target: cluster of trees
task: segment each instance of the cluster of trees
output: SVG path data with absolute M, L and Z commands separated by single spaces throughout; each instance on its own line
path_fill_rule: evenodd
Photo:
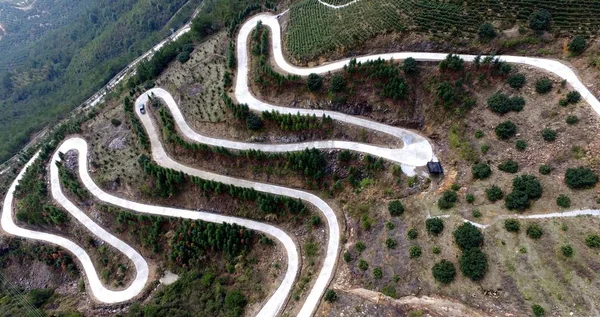
M 531 206 L 531 201 L 539 199 L 542 195 L 543 189 L 538 179 L 534 176 L 525 174 L 525 175 L 518 176 L 513 179 L 513 191 L 505 197 L 505 205 L 510 210 L 523 211 Z
M 517 128 L 515 124 L 511 121 L 508 120 L 503 122 L 496 126 L 495 131 L 496 136 L 501 140 L 505 140 L 509 139 L 515 135 L 517 131 Z
M 440 209 L 449 209 L 453 207 L 458 200 L 458 196 L 455 190 L 447 190 L 443 192 L 442 196 L 438 199 L 437 204 Z
M 173 41 L 168 43 L 159 50 L 155 52 L 151 58 L 139 63 L 136 70 L 136 74 L 129 80 L 128 87 L 134 87 L 149 80 L 153 80 L 165 70 L 171 62 L 177 58 L 182 63 L 189 61 L 190 53 L 194 50 L 194 46 L 192 42 L 192 37 L 190 34 L 186 34 Z
M 472 174 L 474 179 L 485 179 L 489 177 L 492 173 L 491 167 L 487 164 L 482 162 L 479 162 L 472 166 Z
M 312 116 L 296 114 L 297 115 L 287 114 L 282 114 L 277 111 L 266 111 L 262 113 L 262 119 L 273 121 L 279 125 L 282 130 L 289 131 L 295 131 L 310 130 L 322 127 L 323 124 L 327 124 L 329 126 L 333 125 L 333 120 L 328 116 L 323 115 L 323 117 L 319 119 L 313 114 Z
M 195 221 L 185 220 L 182 225 L 177 227 L 171 239 L 172 248 L 169 257 L 174 264 L 189 267 L 198 267 L 204 262 L 207 252 L 217 252 L 232 257 L 238 256 L 241 252 L 246 251 L 253 245 L 254 239 L 254 232 L 236 224 L 223 223 L 223 224 L 208 223 L 200 221 Z
M 138 240 L 144 248 L 150 248 L 155 255 L 161 251 L 161 237 L 163 237 L 163 228 L 170 223 L 180 221 L 172 218 L 141 214 L 135 214 L 116 207 L 105 205 L 99 205 L 98 208 L 102 211 L 108 214 L 117 214 L 118 231 L 122 232 L 126 232 L 131 235 L 137 237 Z
M 454 81 L 444 81 L 438 84 L 436 88 L 436 103 L 441 104 L 447 110 L 453 110 L 459 113 L 469 110 L 473 107 L 476 103 L 475 99 L 469 95 L 464 86 L 462 80 L 458 80 Z
M 59 175 L 61 184 L 77 197 L 79 200 L 83 200 L 88 199 L 90 195 L 87 190 L 82 187 L 77 176 L 70 170 L 63 165 L 62 162 L 56 162 L 56 166 L 58 167 L 59 171 Z M 60 153 L 59 154 L 63 160 L 64 154 Z
M 453 233 L 456 243 L 463 252 L 459 260 L 460 269 L 463 274 L 475 281 L 482 280 L 487 271 L 488 266 L 487 257 L 480 248 L 483 244 L 483 235 L 479 229 L 470 223 L 466 222 L 458 227 Z
M 488 98 L 487 103 L 489 108 L 494 112 L 500 114 L 504 114 L 513 111 L 518 112 L 522 110 L 525 103 L 524 97 L 518 96 L 509 96 L 501 92 L 497 92 Z
M 178 194 L 186 180 L 186 175 L 181 171 L 177 171 L 154 164 L 148 156 L 142 153 L 138 161 L 145 173 L 154 177 L 154 186 L 152 194 L 153 196 L 166 198 Z
M 581 167 L 575 168 L 570 168 L 566 170 L 565 175 L 565 182 L 569 188 L 574 189 L 584 189 L 594 187 L 598 181 L 598 175 L 594 171 L 589 168 Z
M 124 110 L 128 117 L 134 130 L 139 138 L 140 143 L 144 149 L 149 150 L 150 148 L 150 141 L 148 136 L 143 126 L 137 117 L 134 112 L 134 106 L 133 102 L 128 98 L 130 97 L 125 97 L 124 102 Z
M 391 61 L 388 62 L 380 58 L 378 59 L 365 62 L 364 63 L 358 62 L 354 59 L 351 60 L 348 65 L 344 66 L 345 71 L 350 74 L 358 73 L 370 79 L 376 79 L 377 81 L 375 88 L 379 88 L 379 93 L 382 97 L 397 100 L 402 100 L 407 98 L 410 91 L 408 84 L 400 73 L 400 67 Z M 416 72 L 416 67 L 409 66 L 409 72 Z
M 498 165 L 498 169 L 504 172 L 511 173 L 517 173 L 519 169 L 519 166 L 517 162 L 512 160 L 513 159 L 509 159 Z
M 73 275 L 78 273 L 78 270 L 72 258 L 68 253 L 57 247 L 52 247 L 41 245 L 33 249 L 34 258 L 37 260 L 42 262 L 49 266 L 56 268 L 60 268 L 64 272 L 68 272 Z
M 232 101 L 230 97 L 223 93 L 223 99 L 225 103 L 228 107 L 232 111 L 235 118 L 245 123 L 247 128 L 251 130 L 260 130 L 263 126 L 263 122 L 261 118 L 253 112 L 250 111 L 247 104 L 237 104 Z

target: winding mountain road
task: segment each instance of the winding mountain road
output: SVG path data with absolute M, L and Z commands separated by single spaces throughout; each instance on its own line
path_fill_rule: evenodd
M 118 249 L 130 258 L 136 267 L 136 278 L 126 290 L 112 291 L 105 288 L 99 280 L 90 258 L 83 249 L 71 241 L 55 235 L 20 228 L 13 222 L 12 213 L 15 188 L 27 167 L 31 165 L 35 157 L 25 167 L 14 181 L 5 197 L 1 220 L 2 228 L 8 233 L 26 238 L 35 239 L 58 245 L 70 251 L 79 259 L 87 276 L 91 291 L 98 300 L 108 303 L 122 302 L 133 298 L 142 291 L 148 280 L 148 268 L 146 262 L 137 252 L 93 222 L 63 195 L 55 163 L 59 160 L 58 153 L 76 149 L 79 154 L 79 174 L 84 185 L 93 195 L 103 202 L 138 212 L 214 222 L 237 223 L 251 229 L 267 233 L 279 240 L 286 249 L 288 259 L 288 269 L 281 284 L 259 312 L 259 316 L 273 316 L 279 314 L 286 301 L 299 270 L 299 255 L 293 240 L 281 230 L 273 226 L 251 220 L 180 209 L 141 204 L 113 196 L 101 190 L 89 176 L 87 161 L 87 144 L 82 138 L 70 138 L 63 143 L 52 157 L 51 166 L 51 190 L 53 198 L 92 232 Z M 403 148 L 389 149 L 360 143 L 336 141 L 320 141 L 295 144 L 255 144 L 216 139 L 199 135 L 188 126 L 172 97 L 163 89 L 153 89 L 141 95 L 135 104 L 146 101 L 150 92 L 165 100 L 182 134 L 193 141 L 236 149 L 257 149 L 274 152 L 295 151 L 308 147 L 349 149 L 368 153 L 410 166 L 420 166 L 434 158 L 432 146 L 425 138 L 414 132 L 365 119 L 330 111 L 307 109 L 295 109 L 276 106 L 259 100 L 252 95 L 248 86 L 249 61 L 247 40 L 250 33 L 259 20 L 272 30 L 273 57 L 278 67 L 286 72 L 303 76 L 313 73 L 326 73 L 340 69 L 351 60 L 346 59 L 312 68 L 294 67 L 285 60 L 281 47 L 281 31 L 277 15 L 260 14 L 249 19 L 241 26 L 237 39 L 238 68 L 234 93 L 238 102 L 247 103 L 252 110 L 259 111 L 275 110 L 284 113 L 312 115 L 327 115 L 334 119 L 365 128 L 386 133 L 403 140 Z M 136 112 L 151 139 L 152 157 L 159 165 L 181 171 L 188 174 L 237 186 L 253 188 L 262 192 L 299 198 L 316 206 L 326 219 L 329 237 L 322 268 L 298 315 L 303 317 L 312 315 L 333 275 L 339 251 L 340 228 L 337 218 L 331 207 L 318 197 L 310 193 L 294 189 L 224 176 L 192 168 L 175 161 L 168 156 L 161 144 L 159 134 L 149 115 L 141 115 L 136 107 Z M 588 90 L 568 66 L 553 60 L 513 56 L 497 56 L 503 61 L 537 67 L 553 73 L 566 80 L 592 107 L 596 112 L 600 113 L 600 103 Z M 358 57 L 357 60 L 362 62 L 379 58 L 386 59 L 402 59 L 412 57 L 420 61 L 439 61 L 447 57 L 447 53 L 423 53 L 402 52 Z M 599 211 L 592 210 L 525 216 L 529 218 L 543 218 L 576 216 L 580 214 L 598 215 Z M 459 55 L 466 61 L 471 61 L 476 57 L 472 55 Z

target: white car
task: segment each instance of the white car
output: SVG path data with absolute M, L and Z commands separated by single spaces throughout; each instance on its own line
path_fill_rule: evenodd
M 145 105 L 142 103 L 138 105 L 139 109 L 139 110 L 141 114 L 145 114 Z

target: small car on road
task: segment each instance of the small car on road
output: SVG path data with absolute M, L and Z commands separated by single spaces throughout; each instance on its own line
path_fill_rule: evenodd
M 141 114 L 145 114 L 145 105 L 142 103 L 141 103 L 138 105 L 139 109 L 139 110 Z

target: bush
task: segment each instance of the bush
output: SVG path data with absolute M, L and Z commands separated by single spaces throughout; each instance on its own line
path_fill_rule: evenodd
M 366 271 L 367 270 L 369 266 L 367 262 L 363 259 L 360 259 L 358 264 L 358 268 L 363 271 Z
M 535 239 L 539 239 L 543 234 L 543 230 L 542 229 L 539 225 L 535 224 L 532 224 L 528 226 L 526 230 L 526 234 L 531 238 Z
M 553 86 L 552 82 L 549 78 L 545 77 L 544 78 L 538 79 L 535 84 L 535 88 L 537 93 L 541 94 L 545 94 L 550 92 L 551 91 Z
M 395 200 L 388 203 L 388 210 L 391 216 L 398 216 L 402 215 L 405 210 L 403 205 L 400 200 Z
M 345 89 L 346 83 L 345 78 L 341 75 L 337 74 L 333 76 L 332 75 L 331 84 L 331 88 L 330 88 L 332 92 L 341 92 Z
M 518 96 L 512 97 L 500 92 L 497 92 L 488 98 L 487 103 L 489 108 L 494 112 L 501 114 L 505 114 L 511 111 L 521 111 L 526 101 L 521 97 Z
M 459 184 L 455 183 L 454 182 L 451 186 L 451 189 L 455 191 L 459 191 L 461 187 Z
M 451 190 L 446 190 L 443 194 L 438 200 L 437 204 L 440 209 L 449 209 L 453 207 L 457 201 L 458 197 L 456 192 Z
M 350 262 L 352 260 L 352 256 L 351 256 L 350 252 L 346 251 L 343 254 L 343 258 L 345 262 Z
M 410 228 L 407 233 L 407 237 L 411 240 L 413 240 L 417 238 L 418 237 L 418 233 L 416 229 L 412 228 Z
M 478 179 L 483 179 L 488 178 L 491 174 L 492 173 L 491 169 L 489 165 L 484 163 L 476 163 L 472 168 L 472 172 L 473 178 Z
M 417 258 L 421 256 L 422 252 L 422 251 L 421 247 L 417 246 L 411 246 L 409 249 L 409 257 L 412 258 Z
M 383 272 L 381 268 L 379 267 L 377 267 L 373 269 L 373 274 L 374 278 L 379 279 L 381 279 L 383 276 Z
M 570 168 L 566 170 L 565 175 L 565 182 L 569 188 L 574 189 L 581 189 L 590 188 L 596 185 L 598 181 L 598 175 L 588 168 L 582 167 L 576 168 Z
M 577 116 L 571 115 L 569 116 L 567 116 L 566 121 L 567 124 L 572 125 L 577 124 L 579 120 Z
M 432 253 L 436 254 L 440 254 L 441 252 L 441 248 L 438 246 L 434 246 L 432 249 Z
M 495 202 L 502 199 L 504 197 L 504 193 L 503 192 L 498 186 L 494 185 L 493 186 L 487 189 L 486 190 L 486 195 L 489 201 L 490 200 L 491 202 Z
M 338 298 L 338 297 L 335 291 L 330 289 L 325 293 L 324 299 L 328 302 L 333 302 L 337 300 Z
M 489 150 L 489 145 L 485 144 L 481 145 L 480 149 L 483 154 L 486 154 Z
M 475 218 L 479 218 L 483 215 L 481 213 L 478 209 L 474 209 L 472 212 L 472 216 Z
M 552 142 L 556 140 L 557 136 L 557 132 L 556 131 L 549 128 L 545 128 L 541 133 L 544 140 L 548 142 Z
M 448 284 L 454 281 L 456 273 L 455 267 L 453 263 L 444 259 L 434 265 L 432 269 L 432 274 L 435 280 L 443 284 Z
M 574 250 L 571 245 L 565 245 L 561 247 L 562 254 L 566 257 L 572 257 L 574 253 Z
M 522 191 L 526 193 L 529 199 L 537 199 L 541 197 L 543 190 L 541 185 L 538 179 L 534 176 L 525 174 L 525 175 L 518 176 L 513 179 L 513 190 L 518 191 Z
M 467 250 L 473 248 L 477 248 L 483 244 L 483 235 L 479 229 L 469 222 L 466 222 L 458 227 L 453 233 L 453 235 L 458 246 L 463 250 Z
M 550 174 L 553 169 L 551 166 L 544 164 L 539 167 L 539 173 L 543 175 L 547 175 Z
M 509 173 L 514 173 L 518 172 L 519 168 L 519 167 L 518 163 L 510 159 L 502 163 L 498 166 L 499 170 Z
M 582 53 L 585 50 L 586 46 L 586 42 L 584 37 L 579 35 L 573 38 L 568 44 L 568 50 L 574 55 L 578 55 Z
M 526 79 L 525 75 L 521 74 L 516 74 L 512 75 L 507 78 L 507 82 L 510 87 L 515 89 L 519 89 L 523 87 L 524 87 L 525 83 L 526 83 Z
M 309 90 L 314 92 L 319 90 L 320 89 L 322 85 L 323 79 L 322 77 L 314 73 L 310 73 L 307 79 L 307 86 Z
M 515 210 L 522 211 L 528 208 L 529 208 L 530 204 L 529 198 L 527 194 L 527 193 L 517 190 L 508 194 L 505 199 L 505 205 L 507 209 L 511 210 Z
M 521 139 L 520 139 L 515 142 L 515 148 L 519 151 L 524 151 L 527 147 L 528 145 L 526 141 Z
M 600 248 L 600 236 L 595 234 L 591 234 L 590 236 L 589 234 L 585 241 L 586 245 L 591 248 Z
M 567 208 L 571 206 L 571 201 L 569 197 L 561 194 L 561 195 L 558 196 L 556 200 L 557 205 L 564 208 Z
M 395 249 L 397 245 L 397 241 L 395 239 L 391 238 L 387 238 L 385 242 L 386 247 L 389 249 Z
M 544 308 L 537 304 L 533 304 L 535 305 L 532 305 L 532 309 L 534 316 L 539 317 L 545 316 L 545 312 Z
M 121 125 L 121 121 L 115 118 L 113 118 L 112 120 L 111 118 L 111 122 L 115 127 Z
M 492 24 L 487 22 L 481 25 L 478 30 L 478 34 L 480 39 L 486 41 L 487 41 L 491 40 L 497 36 L 497 34 Z
M 568 103 L 574 104 L 578 103 L 581 99 L 581 96 L 579 92 L 577 91 L 572 91 L 567 94 L 566 99 Z
M 475 137 L 475 138 L 479 139 L 483 137 L 484 137 L 484 132 L 480 130 L 477 130 L 474 135 Z
M 403 70 L 405 74 L 410 75 L 414 75 L 418 74 L 418 67 L 417 63 L 415 59 L 411 57 L 409 57 L 405 59 L 402 66 L 402 70 Z
M 472 248 L 465 251 L 461 256 L 459 260 L 459 266 L 462 273 L 469 278 L 474 281 L 478 281 L 482 279 L 487 271 L 488 265 L 487 258 L 485 254 L 478 248 Z
M 381 289 L 381 292 L 385 295 L 390 297 L 395 298 L 397 297 L 396 290 L 393 285 L 387 285 Z
M 442 219 L 440 218 L 428 218 L 425 223 L 427 232 L 436 236 L 442 233 L 444 228 L 444 224 Z
M 504 226 L 507 231 L 510 232 L 519 232 L 520 230 L 520 223 L 517 219 L 511 218 L 510 219 L 506 219 L 504 222 Z
M 465 200 L 466 198 L 467 203 L 471 204 L 474 203 L 475 199 L 475 196 L 472 194 L 466 194 Z
M 439 65 L 440 70 L 444 71 L 445 70 L 460 71 L 463 69 L 463 65 L 464 61 L 461 59 L 459 55 L 453 54 L 448 54 L 445 60 L 441 61 Z
M 495 132 L 498 138 L 502 140 L 506 140 L 512 137 L 516 134 L 517 128 L 515 124 L 513 122 L 509 121 L 504 121 L 506 122 L 501 123 L 495 128 Z
M 255 114 L 253 113 L 249 113 L 246 118 L 246 125 L 248 129 L 253 130 L 258 130 L 262 128 L 263 124 L 263 122 L 261 118 Z
M 366 247 L 365 243 L 361 241 L 357 241 L 355 245 L 355 248 L 359 254 L 366 249 Z
M 531 15 L 529 19 L 529 27 L 533 30 L 539 32 L 549 30 L 550 26 L 551 19 L 551 15 L 549 11 L 545 9 L 536 9 Z
M 27 301 L 31 303 L 34 307 L 39 308 L 43 306 L 50 298 L 54 294 L 54 290 L 52 289 L 32 289 L 27 295 Z

